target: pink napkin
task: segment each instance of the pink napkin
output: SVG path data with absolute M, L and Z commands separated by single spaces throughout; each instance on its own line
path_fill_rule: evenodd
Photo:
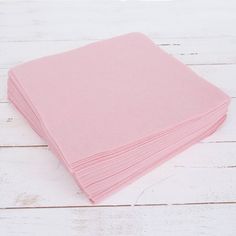
M 188 147 L 214 132 L 225 119 L 228 105 L 230 100 L 228 96 L 218 89 L 201 78 L 180 62 L 163 51 L 144 35 L 139 33 L 132 33 L 98 42 L 60 54 L 42 58 L 17 66 L 9 71 L 8 90 L 8 96 L 11 101 L 24 116 L 36 132 L 47 142 L 49 147 L 65 165 L 81 188 L 93 202 L 97 202 L 123 187 Z

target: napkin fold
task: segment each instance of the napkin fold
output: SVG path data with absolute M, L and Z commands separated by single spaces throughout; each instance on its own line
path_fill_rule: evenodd
M 71 173 L 80 187 L 87 195 L 90 200 L 95 203 L 100 201 L 190 146 L 213 133 L 225 120 L 230 100 L 228 96 L 219 89 L 201 78 L 186 66 L 154 44 L 149 38 L 140 33 L 132 33 L 90 44 L 86 46 L 63 53 L 42 58 L 25 63 L 15 67 L 9 71 L 8 88 L 8 95 L 9 99 L 25 118 L 36 132 L 47 142 L 49 147 L 62 162 Z

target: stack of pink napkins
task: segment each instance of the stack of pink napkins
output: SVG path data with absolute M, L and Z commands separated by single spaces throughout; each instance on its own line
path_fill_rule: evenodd
M 159 48 L 148 38 L 139 32 L 125 35 L 98 42 L 67 52 L 42 58 L 17 66 L 9 71 L 8 94 L 10 100 L 24 116 L 36 132 L 48 143 L 49 147 L 65 165 L 74 177 L 76 181 L 92 202 L 98 202 L 122 187 L 130 183 L 183 150 L 214 132 L 225 119 L 230 98 L 220 90 L 198 76 L 186 66 Z

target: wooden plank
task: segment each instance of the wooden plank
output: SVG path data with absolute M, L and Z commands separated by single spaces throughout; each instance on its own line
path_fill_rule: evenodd
M 7 71 L 9 70 L 4 69 L 0 69 L 0 103 L 3 102 L 7 102 L 7 78 L 8 80 Z
M 159 235 L 164 236 L 171 236 L 175 235 L 188 236 L 190 235 L 195 236 L 201 235 L 206 236 L 212 235 L 217 236 L 227 235 L 228 236 L 234 236 L 236 232 L 235 218 L 236 218 L 236 204 L 228 204 L 226 205 L 206 205 L 184 206 L 165 206 L 145 207 L 141 206 L 137 207 L 116 207 L 112 209 L 108 207 L 96 208 L 77 208 L 55 209 L 33 209 L 11 210 L 0 210 L 0 231 L 1 235 L 14 236 L 25 235 L 23 236 L 40 235 L 53 235 L 62 236 L 66 235 L 75 236 L 79 235 L 88 236 L 94 235 L 111 236 L 132 236 L 136 235 L 141 236 Z
M 100 203 L 100 205 L 112 205 L 161 204 L 216 202 L 229 202 L 236 201 L 236 158 L 235 160 L 236 146 L 234 143 L 199 143 L 179 155 L 127 187 Z M 31 148 L 0 148 L 0 189 L 1 195 L 0 208 L 11 207 L 33 207 L 56 206 L 73 206 L 92 205 L 80 190 L 68 172 L 53 154 L 46 148 Z
M 29 145 L 41 145 L 46 143 L 32 130 L 32 129 L 23 117 L 13 106 L 13 105 L 6 103 L 0 103 L 0 146 L 18 146 L 18 145 L 22 146 Z
M 0 235 L 8 236 L 29 235 L 110 235 L 138 236 L 151 235 L 193 235 L 236 236 L 236 174 L 235 170 L 236 132 L 234 122 L 236 115 L 236 100 L 232 102 L 228 120 L 217 133 L 186 151 L 97 206 L 92 206 L 81 192 L 69 174 L 50 151 L 45 147 L 45 143 L 37 136 L 18 113 L 6 101 L 6 75 L 9 68 L 19 63 L 43 56 L 60 52 L 98 40 L 133 31 L 140 31 L 145 33 L 168 52 L 177 57 L 198 73 L 227 92 L 232 97 L 236 97 L 235 85 L 236 65 L 236 32 L 234 27 L 236 6 L 234 0 L 225 2 L 221 0 L 177 1 L 162 0 L 157 2 L 110 1 L 44 0 L 11 0 L 9 1 L 0 1 L 0 147 Z
M 1 2 L 0 13 L 0 41 L 36 40 L 55 40 L 88 39 L 107 38 L 117 34 L 135 31 L 139 31 L 161 37 L 183 37 L 236 36 L 233 24 L 236 21 L 234 0 L 229 0 L 226 2 L 219 0 L 202 0 L 196 1 L 192 0 L 186 1 L 166 1 L 162 2 L 150 1 L 135 1 L 117 1 L 61 1 L 57 2 L 45 1 L 21 1 L 20 3 L 16 1 L 7 1 Z
M 236 60 L 235 56 L 236 50 L 236 37 L 227 36 L 225 37 L 199 38 L 175 38 L 171 39 L 167 38 L 160 38 L 150 35 L 150 38 L 158 45 L 166 51 L 179 59 L 186 64 L 235 64 Z M 35 41 L 31 42 L 0 42 L 0 53 L 5 56 L 0 58 L 0 68 L 4 68 L 8 69 L 15 65 L 40 57 L 58 53 L 80 47 L 98 40 L 89 40 L 55 41 L 45 41 L 39 42 Z

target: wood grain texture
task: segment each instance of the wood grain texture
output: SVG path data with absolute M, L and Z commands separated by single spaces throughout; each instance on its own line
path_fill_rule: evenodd
M 236 8 L 234 0 L 227 0 L 227 2 L 220 0 L 180 0 L 159 2 L 151 1 L 57 1 L 5 1 L 1 3 L 0 14 L 1 12 L 1 34 L 0 41 L 40 41 L 45 40 L 50 41 L 84 39 L 97 39 L 108 38 L 115 35 L 122 34 L 126 32 L 139 31 L 150 34 L 156 37 L 179 37 L 183 38 L 202 37 L 206 38 L 213 37 L 236 36 L 236 33 L 232 24 L 235 23 L 236 18 L 235 11 Z
M 32 236 L 32 232 L 35 236 L 48 235 L 66 236 L 64 235 L 76 236 L 80 235 L 87 236 L 95 235 L 102 236 L 109 236 L 113 235 L 126 236 L 148 236 L 152 235 L 173 236 L 177 235 L 186 236 L 192 235 L 193 236 L 210 236 L 208 235 L 221 236 L 223 235 L 232 236 L 236 235 L 236 227 L 235 223 L 236 211 L 236 204 L 214 205 L 175 206 L 160 206 L 118 207 L 85 208 L 39 209 L 5 210 L 0 212 L 1 221 L 0 222 L 0 231 L 1 235 L 16 236 L 22 235 L 27 236 Z
M 236 2 L 232 0 L 187 0 L 127 1 L 27 0 L 0 0 L 0 236 L 33 235 L 69 235 L 134 236 L 155 235 L 168 236 L 177 235 L 232 236 L 236 235 L 236 125 L 236 27 Z M 229 94 L 232 98 L 227 120 L 216 133 L 182 153 L 163 165 L 98 205 L 91 205 L 62 165 L 47 147 L 46 143 L 36 135 L 23 118 L 7 100 L 7 70 L 16 65 L 46 55 L 58 53 L 102 39 L 133 31 L 140 31 L 146 34 L 166 51 L 188 65 L 197 73 Z
M 169 53 L 180 59 L 183 63 L 192 65 L 213 64 L 236 64 L 236 60 L 235 56 L 236 50 L 236 37 L 231 37 L 227 36 L 223 37 L 201 38 L 176 38 L 172 39 L 166 38 L 157 38 L 151 34 L 147 34 L 155 43 Z M 7 69 L 15 65 L 29 60 L 48 55 L 58 53 L 85 45 L 99 40 L 98 39 L 90 40 L 55 41 L 42 41 L 2 42 L 0 39 L 0 45 L 1 53 L 5 56 L 0 58 L 0 68 Z

